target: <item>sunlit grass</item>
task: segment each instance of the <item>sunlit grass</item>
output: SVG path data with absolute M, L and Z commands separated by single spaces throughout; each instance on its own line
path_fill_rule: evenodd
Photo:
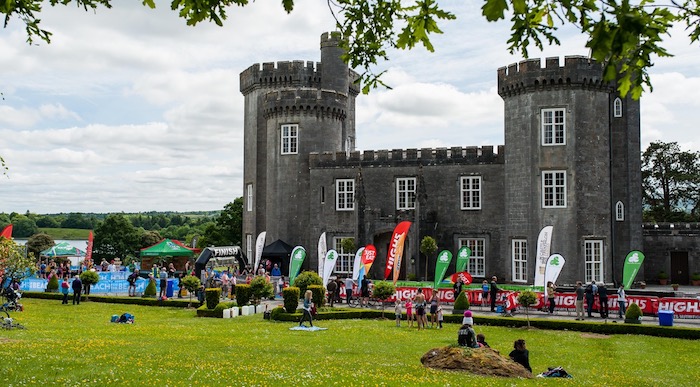
M 478 326 L 476 331 L 484 333 L 492 346 L 506 356 L 516 338 L 527 340 L 533 371 L 542 372 L 549 366 L 562 366 L 575 377 L 571 380 L 523 380 L 473 376 L 468 374 L 427 369 L 421 365 L 419 358 L 431 348 L 449 345 L 456 341 L 457 325 L 449 324 L 442 330 L 417 331 L 406 327 L 396 328 L 393 320 L 341 320 L 316 322 L 329 330 L 316 332 L 290 331 L 292 324 L 263 321 L 261 315 L 228 319 L 197 318 L 192 310 L 83 302 L 80 306 L 61 305 L 59 301 L 24 299 L 26 312 L 13 314 L 27 330 L 0 331 L 0 385 L 114 385 L 119 384 L 164 386 L 171 385 L 355 385 L 492 386 L 529 385 L 650 386 L 657 385 L 696 386 L 700 377 L 700 346 L 697 341 L 626 335 L 600 336 L 565 331 L 561 332 Z M 109 323 L 111 315 L 128 312 L 137 316 L 135 325 Z

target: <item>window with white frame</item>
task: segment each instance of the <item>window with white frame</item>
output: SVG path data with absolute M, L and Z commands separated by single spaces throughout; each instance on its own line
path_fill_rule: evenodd
M 250 260 L 253 256 L 253 241 L 252 234 L 246 234 L 246 255 Z
M 542 145 L 565 145 L 566 125 L 565 112 L 564 108 L 541 109 Z
M 592 281 L 599 282 L 603 281 L 603 240 L 586 240 L 584 243 L 585 275 L 585 281 L 588 282 Z
M 527 282 L 527 240 L 523 239 L 512 239 L 512 275 L 513 281 L 520 282 Z
M 411 177 L 407 178 L 396 178 L 396 206 L 397 210 L 402 210 L 415 209 L 416 191 L 416 177 Z
M 471 253 L 468 265 L 467 270 L 473 277 L 485 277 L 485 238 L 460 238 L 458 241 L 458 249 L 464 246 L 470 247 Z
M 618 118 L 623 116 L 622 108 L 622 102 L 620 98 L 619 97 L 614 100 L 614 117 Z
M 281 154 L 298 154 L 298 124 L 286 124 L 281 126 Z
M 251 184 L 247 184 L 246 187 L 246 208 L 249 212 L 253 210 L 253 185 Z
M 354 189 L 355 183 L 354 179 L 336 179 L 336 211 L 349 211 L 354 210 Z
M 338 257 L 335 266 L 334 272 L 339 273 L 350 273 L 353 271 L 354 255 L 352 252 L 346 252 L 343 248 L 342 244 L 342 240 L 347 238 L 355 240 L 351 237 L 333 237 L 333 244 L 334 248 L 338 253 Z
M 619 200 L 616 204 L 615 209 L 615 213 L 616 221 L 624 221 L 624 216 L 625 218 L 624 211 L 624 204 L 620 201 Z
M 542 208 L 564 208 L 567 206 L 566 191 L 566 171 L 542 171 Z
M 481 209 L 481 176 L 462 176 L 460 179 L 461 205 L 461 210 L 476 210 Z

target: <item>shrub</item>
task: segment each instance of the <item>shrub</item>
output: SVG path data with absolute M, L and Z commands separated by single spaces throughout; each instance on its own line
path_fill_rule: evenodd
M 219 301 L 221 297 L 221 288 L 209 288 L 205 289 L 205 302 L 208 310 L 209 309 L 214 309 L 219 303 Z
M 317 308 L 318 308 L 322 307 L 325 303 L 325 293 L 326 291 L 324 287 L 319 285 L 308 285 L 307 290 L 312 290 L 312 299 Z
M 274 288 L 272 284 L 266 280 L 266 278 L 262 276 L 258 276 L 252 279 L 250 284 L 250 288 L 254 304 L 258 304 L 261 299 L 268 298 L 274 295 Z
M 155 297 L 157 292 L 155 279 L 151 278 L 143 293 L 143 297 Z
M 316 272 L 310 271 L 304 271 L 296 277 L 294 282 L 294 286 L 298 287 L 300 291 L 300 297 L 304 297 L 303 296 L 309 285 L 316 285 L 323 286 L 323 282 L 320 276 Z
M 56 275 L 54 275 L 49 279 L 46 290 L 50 292 L 54 292 L 58 290 L 59 283 L 58 282 L 58 276 Z
M 658 275 L 658 279 L 668 279 L 669 277 L 669 275 L 664 271 L 660 271 Z
M 195 292 L 200 288 L 201 284 L 200 279 L 195 276 L 189 275 L 182 278 L 182 284 L 183 288 L 187 290 L 189 295 L 189 301 L 191 304 L 192 297 Z
M 287 313 L 294 313 L 297 309 L 300 297 L 300 290 L 297 286 L 292 286 L 283 289 L 283 293 L 284 307 Z
M 373 291 L 373 296 L 381 301 L 382 311 L 382 317 L 384 317 L 385 300 L 395 294 L 396 290 L 394 285 L 390 282 L 386 281 L 380 281 L 375 284 Z
M 285 313 L 285 308 L 279 306 L 273 309 L 272 310 L 270 316 L 272 320 L 279 320 L 281 315 Z
M 629 321 L 637 320 L 638 322 L 643 315 L 643 313 L 641 309 L 636 303 L 632 302 L 627 308 L 625 314 L 625 320 L 631 320 Z
M 470 308 L 470 304 L 467 296 L 466 295 L 465 291 L 462 291 L 457 297 L 454 303 L 454 307 L 452 307 L 456 310 L 467 310 Z
M 236 288 L 236 299 L 239 306 L 247 305 L 251 298 L 251 289 L 250 285 L 246 284 L 237 284 L 235 288 Z
M 526 316 L 528 324 L 528 327 L 530 327 L 529 312 L 529 307 L 537 302 L 537 296 L 534 292 L 530 291 L 522 291 L 518 296 L 518 301 L 521 305 L 525 307 L 526 311 Z
M 214 309 L 215 315 L 216 317 L 221 318 L 223 317 L 223 310 L 225 309 L 229 309 L 236 306 L 236 302 L 232 301 L 228 301 L 226 302 L 222 302 L 218 303 Z
M 96 271 L 86 270 L 88 271 L 83 271 L 79 276 L 83 284 L 83 286 L 88 286 L 93 285 L 99 282 L 99 276 Z

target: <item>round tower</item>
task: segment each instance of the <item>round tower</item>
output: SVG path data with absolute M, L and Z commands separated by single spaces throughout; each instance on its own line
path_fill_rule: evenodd
M 640 185 L 629 185 L 639 181 L 639 113 L 638 102 L 627 101 L 625 114 L 629 119 L 623 123 L 613 116 L 613 107 L 617 92 L 614 84 L 603 81 L 603 66 L 585 57 L 566 57 L 562 66 L 557 58 L 547 58 L 544 67 L 538 59 L 524 61 L 498 70 L 498 93 L 504 99 L 505 119 L 505 180 L 506 234 L 512 245 L 527 243 L 527 268 L 519 265 L 510 245 L 503 253 L 511 258 L 512 280 L 533 283 L 542 267 L 537 261 L 537 237 L 544 226 L 553 225 L 551 253 L 560 253 L 567 260 L 558 282 L 571 284 L 578 280 L 613 282 L 622 268 L 616 266 L 612 255 L 633 248 L 635 231 L 623 237 L 614 231 L 618 225 L 613 210 L 617 197 L 638 211 L 636 200 L 641 197 Z M 636 221 L 641 242 L 641 219 L 634 216 L 624 226 L 632 231 Z M 623 158 L 614 148 L 622 142 L 632 144 Z
M 247 247 L 261 231 L 267 231 L 268 242 L 280 239 L 292 245 L 312 246 L 311 236 L 307 235 L 309 227 L 299 227 L 309 224 L 309 153 L 314 152 L 331 152 L 351 150 L 355 133 L 355 98 L 359 90 L 353 82 L 356 76 L 341 59 L 340 35 L 336 33 L 326 33 L 321 36 L 321 63 L 299 61 L 256 64 L 241 73 L 240 88 L 245 97 L 244 138 L 244 191 L 243 242 L 248 252 L 253 253 L 254 247 Z

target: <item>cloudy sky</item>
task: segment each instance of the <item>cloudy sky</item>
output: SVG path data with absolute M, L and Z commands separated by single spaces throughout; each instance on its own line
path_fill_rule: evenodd
M 260 1 L 243 8 L 231 8 L 224 28 L 206 23 L 190 28 L 163 1 L 155 11 L 142 6 L 140 0 L 119 0 L 112 9 L 87 12 L 74 6 L 47 8 L 41 13 L 43 27 L 53 32 L 52 43 L 27 44 L 23 24 L 16 19 L 0 32 L 0 93 L 0 152 L 10 168 L 7 177 L 0 177 L 0 212 L 112 212 L 217 210 L 242 195 L 242 152 L 243 98 L 239 91 L 239 73 L 254 63 L 288 60 L 320 60 L 319 45 L 320 33 L 334 29 L 334 21 L 324 0 L 299 0 L 292 15 L 285 14 L 279 2 Z M 459 18 L 442 26 L 445 34 L 434 38 L 436 53 L 428 53 L 421 48 L 408 52 L 391 52 L 391 61 L 379 64 L 393 90 L 377 90 L 357 98 L 357 144 L 358 150 L 503 144 L 503 104 L 496 92 L 496 68 L 524 59 L 507 53 L 508 22 L 486 23 L 480 15 L 479 2 L 440 1 Z M 657 60 L 652 72 L 654 92 L 645 94 L 642 101 L 642 138 L 644 146 L 654 140 L 678 141 L 684 149 L 700 150 L 700 131 L 693 124 L 700 105 L 699 45 L 691 46 L 681 29 L 667 43 L 675 58 Z M 529 52 L 531 57 L 587 55 L 584 38 L 573 30 L 562 31 L 562 46 Z

